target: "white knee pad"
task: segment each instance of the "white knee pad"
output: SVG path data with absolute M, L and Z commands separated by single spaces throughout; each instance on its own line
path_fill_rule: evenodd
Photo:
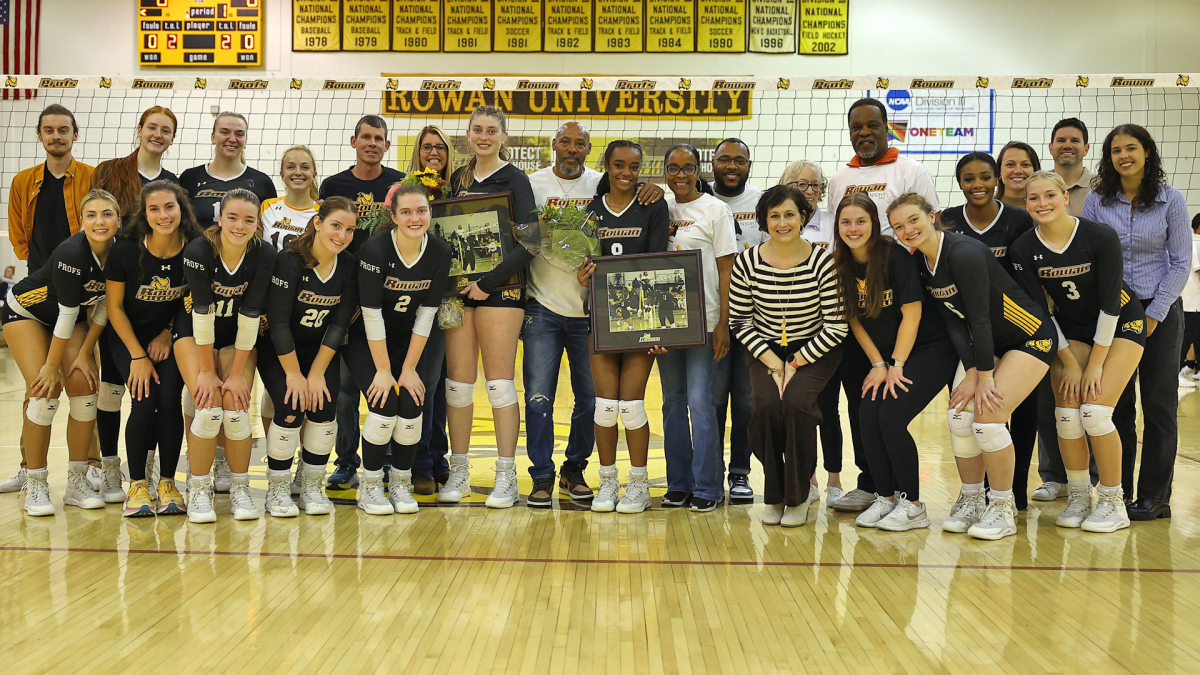
M 999 423 L 977 423 L 973 424 L 974 432 L 980 448 L 983 452 L 997 452 L 1012 444 L 1009 432 L 1005 424 Z
M 1112 420 L 1114 407 L 1095 404 L 1083 404 L 1080 408 L 1081 423 L 1088 436 L 1104 436 L 1117 430 Z
M 236 441 L 244 440 L 250 437 L 252 433 L 252 427 L 250 421 L 250 416 L 248 411 L 223 411 L 222 418 L 222 427 L 227 440 Z
M 272 398 L 264 388 L 260 404 L 260 417 L 273 418 L 275 415 L 275 411 Z
M 215 407 L 197 410 L 193 408 L 193 413 L 194 417 L 190 428 L 192 433 L 199 438 L 209 440 L 216 438 L 221 429 L 223 415 L 224 411 L 220 407 Z
M 486 384 L 488 397 L 492 407 L 498 409 L 509 407 L 518 403 L 518 398 L 516 388 L 513 380 L 487 380 Z
M 474 383 L 466 383 L 460 382 L 447 378 L 445 381 L 447 403 L 448 407 L 462 408 L 471 406 L 473 403 L 474 391 L 475 387 Z
M 101 382 L 98 389 L 97 409 L 102 411 L 109 412 L 120 412 L 121 401 L 126 391 L 126 387 L 124 385 Z
M 188 391 L 185 387 L 183 395 L 182 406 L 184 415 L 186 416 L 195 418 L 197 413 L 197 409 L 195 405 L 194 399 L 189 390 Z
M 98 394 L 70 397 L 69 396 L 70 418 L 80 422 L 91 422 L 96 419 Z
M 362 440 L 377 445 L 386 445 L 391 441 L 397 417 L 386 417 L 372 412 L 368 412 L 362 430 Z
M 27 406 L 26 416 L 30 421 L 38 425 L 47 427 L 51 426 L 59 405 L 58 399 L 48 399 L 30 398 Z
M 338 429 L 336 420 L 324 423 L 314 423 L 309 421 L 303 426 L 302 439 L 303 447 L 310 453 L 321 456 L 328 456 L 335 447 Z
M 301 433 L 301 429 L 281 427 L 272 422 L 267 433 L 266 453 L 268 457 L 278 460 L 290 460 L 294 458 L 296 449 Z
M 957 458 L 968 459 L 980 456 L 982 452 L 976 439 L 973 434 L 968 437 L 963 436 L 951 435 L 951 447 L 953 455 Z
M 1085 434 L 1085 427 L 1081 420 L 1080 408 L 1055 407 L 1057 435 L 1063 439 L 1077 439 L 1082 438 Z
M 594 421 L 596 425 L 603 427 L 610 428 L 616 426 L 619 412 L 619 402 L 616 400 L 597 397 L 595 403 Z
M 644 409 L 644 400 L 622 400 L 619 403 L 621 421 L 626 431 L 630 430 L 639 429 L 648 424 L 648 419 Z
M 416 445 L 420 441 L 422 429 L 422 415 L 418 415 L 416 419 L 408 419 L 397 417 L 392 439 L 400 445 L 409 446 Z
M 949 428 L 953 436 L 962 437 L 969 437 L 974 435 L 973 427 L 974 419 L 974 413 L 968 410 L 960 412 L 953 408 L 950 408 L 947 413 Z

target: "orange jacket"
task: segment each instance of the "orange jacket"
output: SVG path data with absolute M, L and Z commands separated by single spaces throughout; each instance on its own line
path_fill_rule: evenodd
M 18 259 L 24 260 L 28 258 L 29 244 L 37 200 L 43 181 L 45 162 L 20 172 L 13 179 L 9 195 L 9 231 L 11 244 Z M 64 183 L 64 200 L 71 233 L 77 233 L 80 228 L 80 202 L 91 188 L 93 168 L 72 158 Z

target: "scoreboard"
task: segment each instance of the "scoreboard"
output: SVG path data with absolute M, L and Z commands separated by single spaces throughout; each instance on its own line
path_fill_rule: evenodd
M 138 19 L 139 61 L 142 66 L 198 67 L 231 66 L 251 67 L 264 65 L 263 40 L 265 17 L 262 0 L 138 0 Z

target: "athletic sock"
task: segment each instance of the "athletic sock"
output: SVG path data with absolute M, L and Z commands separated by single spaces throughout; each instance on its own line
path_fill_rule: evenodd
M 248 472 L 243 473 L 231 472 L 231 479 L 235 480 L 248 479 L 249 475 Z
M 992 489 L 989 496 L 991 500 L 995 501 L 996 500 L 1008 499 L 1013 497 L 1013 492 L 1011 489 L 1002 491 L 1000 490 Z
M 1090 489 L 1091 486 L 1089 469 L 1075 470 L 1067 469 L 1066 472 L 1068 479 L 1068 485 L 1073 488 L 1082 491 Z
M 1099 484 L 1098 487 L 1098 492 L 1105 494 L 1114 494 L 1119 495 L 1123 494 L 1123 487 L 1120 485 L 1110 487 Z
M 978 483 L 962 483 L 962 493 L 965 495 L 975 495 L 981 493 L 983 490 L 984 485 L 983 481 Z
M 72 460 L 68 462 L 69 469 L 81 471 L 86 471 L 88 464 L 88 460 L 78 461 Z
M 645 478 L 648 476 L 648 472 L 647 467 L 644 466 L 640 467 L 634 466 L 630 468 L 630 478 Z

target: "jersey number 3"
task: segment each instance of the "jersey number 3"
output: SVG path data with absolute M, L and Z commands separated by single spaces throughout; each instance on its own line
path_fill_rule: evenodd
M 1080 298 L 1080 295 L 1074 282 L 1070 281 L 1062 281 L 1062 287 L 1066 289 L 1067 299 L 1076 300 Z
M 313 328 L 318 328 L 322 326 L 324 321 L 330 310 L 307 309 L 299 322 L 303 326 Z

